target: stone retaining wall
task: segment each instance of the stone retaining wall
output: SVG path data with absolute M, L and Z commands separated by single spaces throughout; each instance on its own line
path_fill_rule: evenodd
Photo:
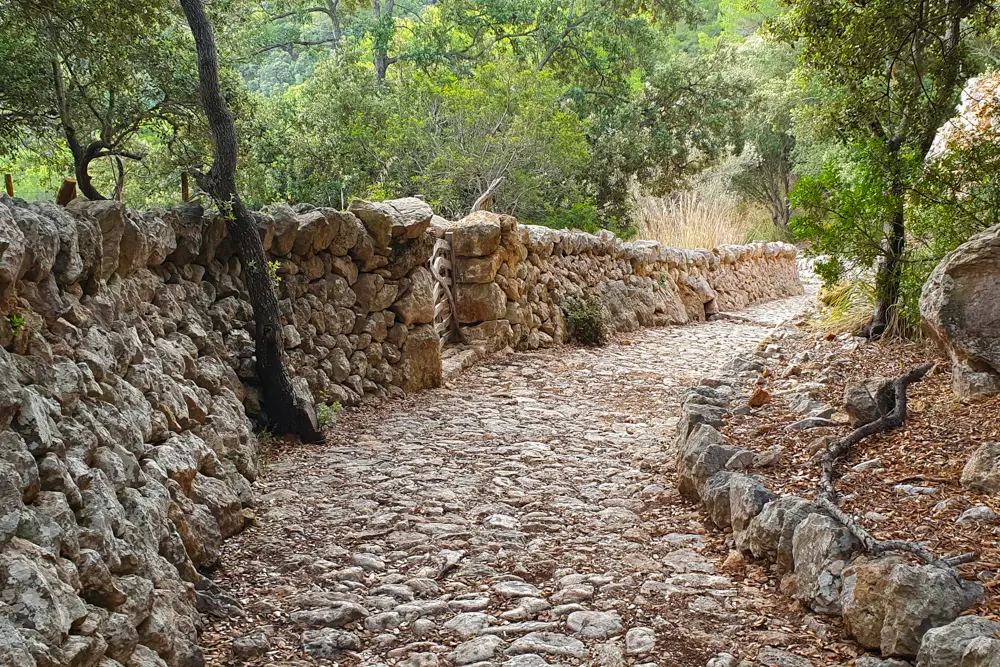
M 0 197 L 0 647 L 0 665 L 99 665 L 103 667 L 203 664 L 197 638 L 201 612 L 225 613 L 235 605 L 198 572 L 217 563 L 221 542 L 252 520 L 251 484 L 258 472 L 258 443 L 250 420 L 260 411 L 253 356 L 252 313 L 241 282 L 242 267 L 222 219 L 192 205 L 166 212 L 127 212 L 117 202 L 74 202 L 67 208 Z M 619 329 L 684 322 L 799 291 L 793 247 L 765 243 L 710 251 L 679 251 L 647 243 L 622 244 L 612 237 L 521 226 L 511 218 L 481 213 L 457 225 L 443 221 L 418 199 L 380 203 L 355 202 L 348 211 L 282 204 L 257 217 L 263 243 L 274 263 L 288 358 L 297 391 L 319 402 L 351 404 L 441 384 L 441 345 L 434 327 L 433 278 L 426 265 L 438 236 L 455 230 L 456 313 L 471 346 L 533 348 L 560 343 L 564 336 L 561 305 L 574 296 L 599 296 Z

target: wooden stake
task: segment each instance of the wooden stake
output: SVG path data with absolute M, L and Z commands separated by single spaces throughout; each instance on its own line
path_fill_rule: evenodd
M 9 196 L 14 197 L 15 195 L 12 177 L 11 174 L 5 174 L 4 178 L 6 191 Z
M 190 194 L 189 191 L 189 178 L 188 173 L 185 171 L 181 173 L 181 178 L 182 202 L 188 202 Z
M 57 205 L 65 206 L 77 197 L 77 183 L 75 179 L 65 178 L 57 194 L 56 201 Z

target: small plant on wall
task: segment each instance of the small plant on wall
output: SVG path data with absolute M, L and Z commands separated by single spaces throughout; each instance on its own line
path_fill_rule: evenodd
M 14 337 L 17 338 L 23 333 L 25 326 L 25 321 L 22 316 L 15 314 L 7 315 L 7 319 Z

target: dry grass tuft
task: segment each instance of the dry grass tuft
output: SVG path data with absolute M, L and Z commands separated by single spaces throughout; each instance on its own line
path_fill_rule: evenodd
M 711 248 L 728 244 L 741 244 L 756 240 L 786 240 L 784 234 L 774 226 L 764 209 L 742 205 L 733 194 L 714 182 L 705 182 L 692 189 L 665 197 L 637 196 L 637 206 L 640 238 L 654 240 L 671 247 L 686 248 Z
M 835 334 L 846 333 L 858 334 L 870 318 L 874 303 L 874 294 L 871 285 L 858 278 L 843 280 L 832 286 L 822 288 L 819 295 L 819 301 L 822 306 L 819 318 L 814 321 L 813 329 Z

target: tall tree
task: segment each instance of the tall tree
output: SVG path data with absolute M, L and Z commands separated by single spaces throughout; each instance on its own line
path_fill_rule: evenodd
M 313 408 L 296 396 L 285 366 L 282 333 L 278 303 L 265 254 L 254 219 L 240 198 L 236 185 L 238 142 L 235 121 L 221 86 L 219 61 L 213 30 L 202 0 L 179 0 L 193 35 L 197 52 L 200 96 L 214 142 L 214 153 L 212 165 L 208 172 L 196 175 L 200 187 L 211 196 L 219 209 L 227 217 L 229 233 L 234 239 L 244 268 L 245 284 L 254 311 L 256 367 L 263 394 L 263 405 L 271 427 L 278 434 L 298 435 L 304 442 L 320 442 L 322 438 Z
M 852 149 L 862 164 L 864 187 L 848 197 L 813 198 L 814 210 L 827 220 L 816 227 L 824 231 L 844 226 L 862 230 L 876 255 L 875 304 L 868 332 L 873 338 L 881 335 L 891 323 L 899 301 L 907 235 L 907 200 L 939 127 L 953 112 L 965 80 L 975 72 L 970 43 L 975 34 L 990 30 L 997 18 L 993 3 L 979 0 L 781 0 L 787 11 L 773 27 L 778 36 L 801 46 L 801 60 L 829 92 L 810 112 L 817 125 L 826 125 L 829 135 Z M 872 220 L 859 219 L 858 214 L 876 217 Z
M 0 20 L 0 51 L 13 51 L 0 58 L 0 80 L 16 83 L 0 94 L 0 118 L 32 118 L 32 132 L 55 131 L 63 137 L 72 156 L 75 174 L 81 193 L 92 200 L 105 198 L 93 181 L 89 168 L 96 159 L 111 158 L 121 168 L 121 159 L 143 159 L 131 144 L 143 129 L 167 126 L 175 129 L 188 125 L 197 106 L 196 89 L 182 62 L 187 51 L 173 27 L 177 16 L 170 0 L 124 0 L 112 3 L 89 0 L 8 0 Z

